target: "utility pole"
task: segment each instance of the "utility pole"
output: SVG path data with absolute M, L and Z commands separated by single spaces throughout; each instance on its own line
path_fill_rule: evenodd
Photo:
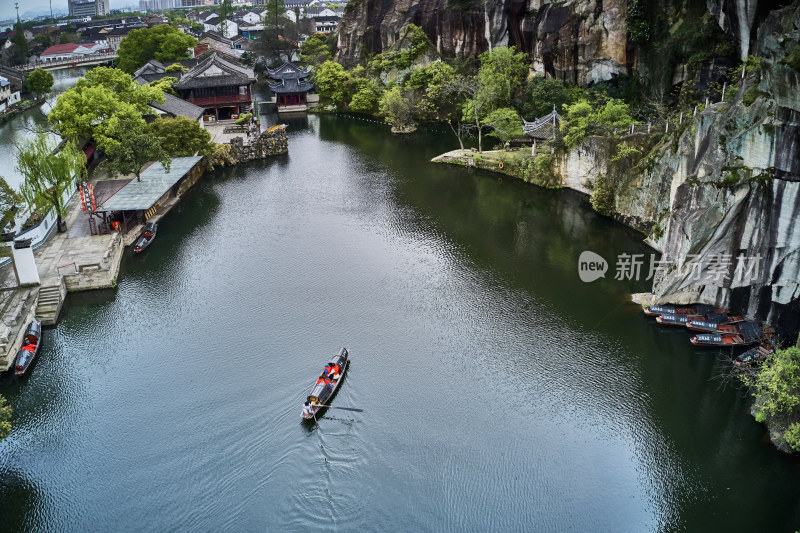
M 52 6 L 52 0 L 50 0 L 49 4 L 50 6 L 51 24 L 53 20 L 54 19 L 53 15 Z
M 20 21 L 18 9 L 19 4 L 17 3 L 19 2 L 15 2 L 15 6 L 17 17 L 17 22 L 19 23 Z

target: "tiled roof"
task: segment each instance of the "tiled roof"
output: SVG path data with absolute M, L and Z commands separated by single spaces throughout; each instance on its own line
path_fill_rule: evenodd
M 76 43 L 66 43 L 52 46 L 43 51 L 41 55 L 48 55 L 70 53 L 74 52 L 80 45 Z
M 269 83 L 269 86 L 272 91 L 278 94 L 283 93 L 289 93 L 308 92 L 313 86 L 311 82 L 300 81 L 297 79 L 285 79 L 275 83 Z
M 177 116 L 183 116 L 195 120 L 199 119 L 203 115 L 204 109 L 186 101 L 166 93 L 165 94 L 165 102 L 161 104 L 151 101 L 150 106 L 170 114 Z
M 183 89 L 244 84 L 252 83 L 256 79 L 253 70 L 227 59 L 223 59 L 218 53 L 212 53 L 209 57 L 187 72 L 183 76 L 175 85 L 176 88 Z

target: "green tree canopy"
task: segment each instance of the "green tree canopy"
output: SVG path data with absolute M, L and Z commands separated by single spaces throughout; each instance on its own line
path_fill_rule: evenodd
M 12 38 L 11 41 L 13 45 L 12 62 L 18 66 L 27 62 L 28 54 L 29 51 L 27 41 L 24 34 L 24 30 L 22 25 L 19 21 L 13 26 L 16 33 Z
M 230 0 L 223 0 L 218 11 L 218 29 L 222 35 L 228 37 L 228 33 L 226 21 L 233 15 L 234 11 L 233 7 Z
M 118 64 L 120 69 L 130 74 L 150 60 L 155 59 L 162 63 L 189 57 L 188 49 L 195 47 L 197 43 L 196 38 L 185 34 L 173 26 L 164 24 L 151 27 L 132 30 L 120 43 L 118 54 Z
M 17 207 L 22 200 L 21 196 L 12 188 L 8 184 L 4 178 L 0 176 L 0 231 L 4 231 L 13 221 L 17 211 Z
M 108 119 L 108 136 L 104 139 L 103 148 L 107 157 L 106 162 L 107 167 L 113 172 L 124 174 L 134 174 L 139 182 L 142 168 L 147 162 L 158 161 L 169 171 L 171 160 L 170 156 L 162 145 L 161 139 L 153 135 L 141 117 L 115 116 Z
M 338 109 L 343 109 L 345 104 L 351 100 L 350 88 L 352 83 L 351 75 L 344 68 L 341 64 L 331 61 L 326 61 L 316 69 L 314 77 L 315 85 L 318 93 L 321 99 L 326 100 L 334 104 Z
M 197 153 L 204 156 L 210 155 L 214 152 L 215 145 L 211 140 L 209 132 L 200 126 L 198 122 L 185 117 L 178 117 L 167 119 L 158 119 L 147 126 L 151 135 L 156 138 L 169 156 L 176 157 L 190 156 Z
M 64 192 L 75 185 L 75 178 L 85 174 L 85 154 L 77 148 L 74 142 L 70 141 L 63 143 L 57 153 L 53 154 L 54 148 L 48 140 L 46 133 L 39 131 L 34 139 L 18 150 L 17 169 L 25 179 L 20 188 L 22 196 L 28 203 L 32 209 L 43 215 L 51 209 L 55 209 L 57 216 L 57 227 L 59 232 L 63 232 L 62 216 L 66 215 L 66 206 L 63 201 Z
M 387 123 L 391 124 L 396 131 L 407 131 L 414 126 L 414 112 L 415 102 L 413 98 L 413 92 L 409 91 L 403 91 L 399 86 L 395 85 L 383 93 L 379 104 L 380 114 L 384 116 Z
M 51 90 L 54 83 L 53 74 L 38 67 L 25 77 L 25 82 L 28 89 L 29 90 L 37 95 L 41 95 L 47 93 Z
M 564 106 L 564 116 L 561 123 L 561 132 L 564 138 L 564 142 L 567 147 L 577 146 L 587 135 L 611 135 L 616 131 L 623 134 L 635 121 L 629 114 L 629 106 L 619 99 L 608 99 L 604 105 L 593 106 L 587 99 L 581 99 L 573 104 Z
M 326 43 L 327 36 L 321 33 L 314 33 L 306 39 L 300 47 L 300 53 L 299 57 L 300 61 L 308 65 L 316 66 L 328 61 L 332 58 L 332 54 Z
M 12 427 L 11 423 L 12 417 L 12 410 L 6 399 L 0 394 L 0 440 L 7 438 L 11 431 Z
M 481 122 L 481 123 L 491 129 L 489 135 L 496 137 L 504 143 L 511 140 L 513 138 L 523 136 L 522 121 L 514 108 L 499 108 L 489 113 Z
M 527 84 L 525 88 L 525 98 L 522 107 L 523 116 L 528 120 L 533 120 L 549 114 L 555 105 L 557 110 L 562 110 L 564 105 L 573 103 L 579 96 L 581 90 L 576 87 L 566 87 L 562 81 L 554 78 L 547 78 L 536 75 Z
M 516 53 L 514 47 L 497 47 L 483 53 L 479 56 L 480 62 L 478 77 L 480 84 L 492 94 L 496 101 L 492 102 L 498 106 L 508 107 L 520 89 L 528 74 L 528 59 L 525 53 Z
M 377 83 L 366 79 L 362 79 L 357 81 L 357 91 L 353 96 L 348 108 L 353 112 L 371 114 L 375 113 L 379 108 L 379 103 L 382 95 L 382 91 Z
M 86 73 L 85 77 L 78 80 L 77 84 L 60 95 L 48 118 L 54 129 L 63 137 L 74 140 L 94 138 L 101 142 L 103 138 L 109 136 L 106 125 L 109 118 L 116 116 L 139 117 L 149 111 L 149 102 L 154 101 L 160 103 L 164 102 L 163 90 L 158 87 L 148 84 L 141 86 L 132 80 L 130 75 L 118 69 L 98 67 Z

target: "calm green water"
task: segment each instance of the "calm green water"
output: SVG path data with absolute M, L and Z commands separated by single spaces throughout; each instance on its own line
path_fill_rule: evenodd
M 455 144 L 446 133 L 425 132 L 406 138 L 391 136 L 383 126 L 334 116 L 290 121 L 290 155 L 207 176 L 161 224 L 156 242 L 141 256 L 126 258 L 118 290 L 71 295 L 59 326 L 46 331 L 43 353 L 28 379 L 0 383 L 16 412 L 14 435 L 0 445 L 0 529 L 19 531 L 647 531 L 793 531 L 800 526 L 800 462 L 774 451 L 760 426 L 747 413 L 747 398 L 714 379 L 724 367 L 713 352 L 691 349 L 686 331 L 658 329 L 627 298 L 647 285 L 603 279 L 587 285 L 577 277 L 577 256 L 588 248 L 610 259 L 620 253 L 649 253 L 636 234 L 592 213 L 585 198 L 568 191 L 548 191 L 456 167 L 429 164 L 425 161 Z M 323 363 L 342 346 L 350 348 L 352 364 L 334 405 L 364 408 L 363 413 L 330 410 L 316 428 L 300 423 L 300 406 Z

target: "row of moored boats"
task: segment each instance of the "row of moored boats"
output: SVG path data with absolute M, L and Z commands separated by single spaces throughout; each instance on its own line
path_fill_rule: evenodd
M 671 305 L 652 305 L 643 307 L 645 315 L 656 318 L 657 323 L 665 326 L 684 327 L 696 333 L 689 339 L 694 346 L 717 347 L 753 347 L 737 357 L 735 364 L 755 363 L 762 362 L 775 351 L 775 346 L 779 340 L 779 335 L 773 327 L 754 321 L 749 321 L 741 316 L 728 314 L 728 310 L 703 304 L 682 307 Z

